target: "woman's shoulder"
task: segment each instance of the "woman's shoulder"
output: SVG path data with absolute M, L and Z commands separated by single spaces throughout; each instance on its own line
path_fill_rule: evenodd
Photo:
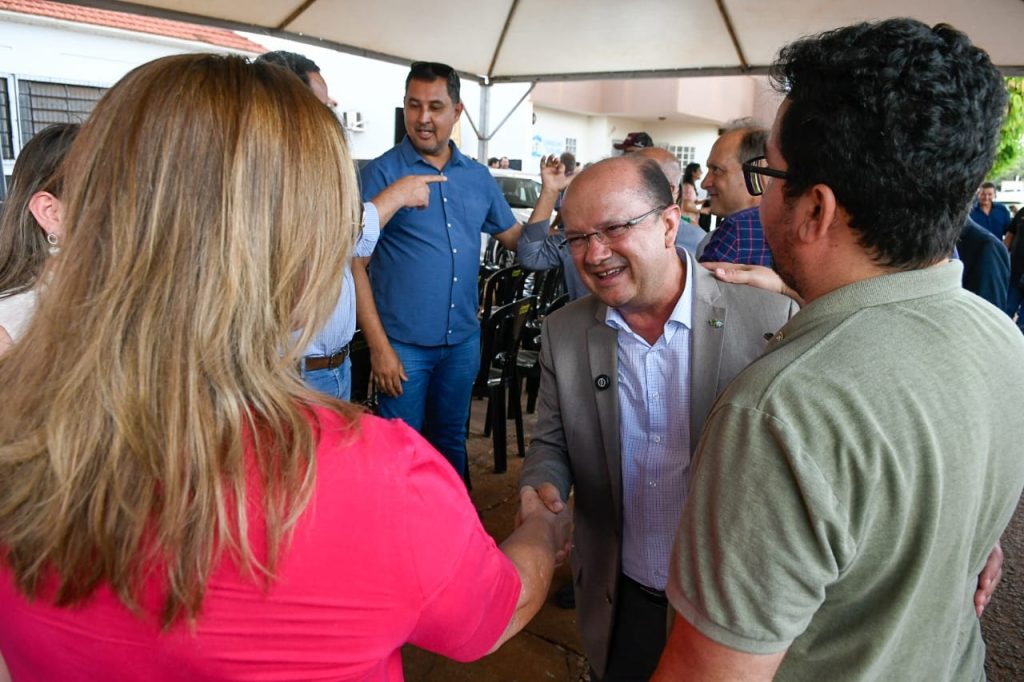
M 381 477 L 396 482 L 408 476 L 411 471 L 422 465 L 424 460 L 443 459 L 420 434 L 398 419 L 388 420 L 365 413 L 346 415 L 325 407 L 314 407 L 313 412 L 316 420 L 318 441 L 317 454 L 318 469 L 322 473 L 338 466 L 345 471 L 346 475 L 372 478 Z

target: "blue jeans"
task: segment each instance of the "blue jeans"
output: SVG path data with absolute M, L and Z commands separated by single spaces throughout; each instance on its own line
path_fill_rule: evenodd
M 323 369 L 311 371 L 302 370 L 301 374 L 304 381 L 309 388 L 336 398 L 348 401 L 351 396 L 351 361 L 349 357 L 340 366 L 330 369 Z
M 472 389 L 480 364 L 479 330 L 465 341 L 451 346 L 419 346 L 388 339 L 402 364 L 408 379 L 402 383 L 403 394 L 395 397 L 378 394 L 380 416 L 387 418 L 399 418 L 418 431 L 448 460 L 459 474 L 464 477 L 467 464 L 466 441 Z

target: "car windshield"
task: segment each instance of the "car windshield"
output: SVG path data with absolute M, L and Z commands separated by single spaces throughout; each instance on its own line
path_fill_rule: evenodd
M 537 203 L 541 189 L 541 183 L 531 178 L 505 176 L 494 178 L 506 200 L 511 208 L 533 208 Z

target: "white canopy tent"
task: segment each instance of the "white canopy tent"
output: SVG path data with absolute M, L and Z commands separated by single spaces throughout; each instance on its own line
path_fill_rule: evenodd
M 430 3 L 395 0 L 151 0 L 127 3 L 116 0 L 69 0 L 77 4 L 201 23 L 303 41 L 355 54 L 400 63 L 424 60 L 445 62 L 483 86 L 503 82 L 753 74 L 764 73 L 780 47 L 801 36 L 861 21 L 908 15 L 929 24 L 947 22 L 964 31 L 989 54 L 1006 75 L 1024 75 L 1024 0 L 675 0 L 446 0 Z M 491 133 L 488 88 L 484 86 L 480 113 L 482 156 Z

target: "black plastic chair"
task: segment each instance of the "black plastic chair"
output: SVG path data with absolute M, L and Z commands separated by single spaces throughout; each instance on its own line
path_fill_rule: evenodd
M 504 473 L 507 469 L 507 420 L 513 419 L 515 423 L 518 450 L 519 456 L 525 456 L 525 439 L 521 405 L 519 399 L 517 357 L 524 327 L 535 311 L 536 297 L 530 296 L 505 305 L 495 310 L 481 327 L 481 370 L 474 389 L 476 395 L 486 395 L 488 402 L 483 435 L 491 435 L 493 440 L 495 473 Z
M 535 411 L 540 382 L 539 356 L 541 344 L 541 330 L 545 317 L 549 315 L 565 305 L 569 299 L 568 293 L 562 293 L 548 304 L 542 318 L 539 306 L 537 315 L 527 323 L 527 327 L 524 332 L 520 350 L 517 356 L 517 371 L 520 379 L 525 379 L 527 399 L 526 412 L 531 415 Z M 515 388 L 517 400 L 519 392 L 519 386 L 518 381 Z
M 374 413 L 377 413 L 377 404 L 376 395 L 370 379 L 371 373 L 370 351 L 362 330 L 357 330 L 349 346 L 350 352 L 352 386 L 351 391 L 351 402 L 364 405 Z
M 489 239 L 483 255 L 482 264 L 485 268 L 490 268 L 497 269 L 510 266 L 514 264 L 516 256 L 515 252 L 508 250 L 497 240 L 492 237 Z
M 484 324 L 496 309 L 522 298 L 524 289 L 527 272 L 523 267 L 516 265 L 499 269 L 490 275 L 484 283 L 481 298 L 480 318 L 481 324 Z

